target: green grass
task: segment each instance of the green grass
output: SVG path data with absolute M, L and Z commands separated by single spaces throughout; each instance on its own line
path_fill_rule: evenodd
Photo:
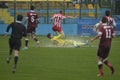
M 8 45 L 8 38 L 3 38 L 3 36 L 0 36 L 0 80 L 119 80 L 120 76 L 120 62 L 119 58 L 120 54 L 120 37 L 118 37 L 115 39 L 113 39 L 113 41 L 110 54 L 108 60 L 114 65 L 115 71 L 115 75 L 113 76 L 112 77 L 109 70 L 104 64 L 104 73 L 105 73 L 103 77 L 99 77 L 95 76 L 98 74 L 97 62 L 96 55 L 97 47 L 90 47 L 72 48 L 61 48 L 43 47 L 38 48 L 35 46 L 35 42 L 32 41 L 34 40 L 30 40 L 30 46 L 28 50 L 26 51 L 21 50 L 20 53 L 18 62 L 17 69 L 16 73 L 14 74 L 11 72 L 13 64 L 13 57 L 12 59 L 9 65 L 6 63 L 6 59 L 8 55 L 9 46 Z M 42 46 L 49 44 L 48 45 L 50 44 L 48 39 L 43 36 L 39 36 L 40 41 Z M 90 44 L 93 46 L 97 46 L 98 44 L 98 40 Z M 21 49 L 24 47 L 22 45 Z M 24 39 L 22 40 L 24 41 Z M 22 43 L 24 44 L 24 42 Z

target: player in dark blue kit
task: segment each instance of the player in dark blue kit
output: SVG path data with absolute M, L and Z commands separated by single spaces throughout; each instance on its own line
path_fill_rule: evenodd
M 9 51 L 9 55 L 7 59 L 7 63 L 9 63 L 11 59 L 13 50 L 15 54 L 14 55 L 14 61 L 13 70 L 12 68 L 13 73 L 15 73 L 18 60 L 19 53 L 21 45 L 21 42 L 22 36 L 26 36 L 26 29 L 24 25 L 23 25 L 21 21 L 22 21 L 23 17 L 22 15 L 18 15 L 17 17 L 17 21 L 15 22 L 11 22 L 13 23 L 9 24 L 6 30 L 6 32 L 5 36 L 7 36 L 7 32 L 8 33 L 11 27 L 12 31 L 9 39 L 9 44 L 10 50 Z

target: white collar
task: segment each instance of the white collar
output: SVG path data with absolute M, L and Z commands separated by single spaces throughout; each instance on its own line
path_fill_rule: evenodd
M 20 21 L 15 21 L 18 23 L 23 23 Z
M 36 12 L 34 10 L 30 10 L 30 12 Z

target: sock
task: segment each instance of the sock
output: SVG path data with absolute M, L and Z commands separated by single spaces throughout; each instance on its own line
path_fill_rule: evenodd
M 101 64 L 99 65 L 98 66 L 100 74 L 103 74 L 103 65 Z
M 15 67 L 18 61 L 18 56 L 15 56 L 14 59 L 14 61 Z
M 104 62 L 105 65 L 109 67 L 112 74 L 114 73 L 114 69 L 112 65 L 111 66 L 111 62 L 110 64 L 107 60 Z
M 29 40 L 25 40 L 25 45 L 27 48 Z
M 98 66 L 99 72 L 102 76 L 103 74 L 103 65 L 101 61 L 99 63 L 98 61 Z

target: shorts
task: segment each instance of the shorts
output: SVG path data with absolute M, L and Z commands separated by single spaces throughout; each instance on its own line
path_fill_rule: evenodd
M 9 40 L 9 45 L 10 49 L 18 50 L 19 52 L 21 45 L 21 39 L 17 39 L 11 38 Z
M 110 47 L 103 46 L 99 46 L 98 50 L 97 55 L 98 56 L 104 59 L 108 57 L 110 49 Z
M 35 33 L 36 31 L 36 27 L 28 27 L 27 29 L 27 33 Z
M 56 32 L 57 31 L 58 32 L 62 32 L 62 28 L 60 26 L 54 25 L 52 28 L 52 30 Z

